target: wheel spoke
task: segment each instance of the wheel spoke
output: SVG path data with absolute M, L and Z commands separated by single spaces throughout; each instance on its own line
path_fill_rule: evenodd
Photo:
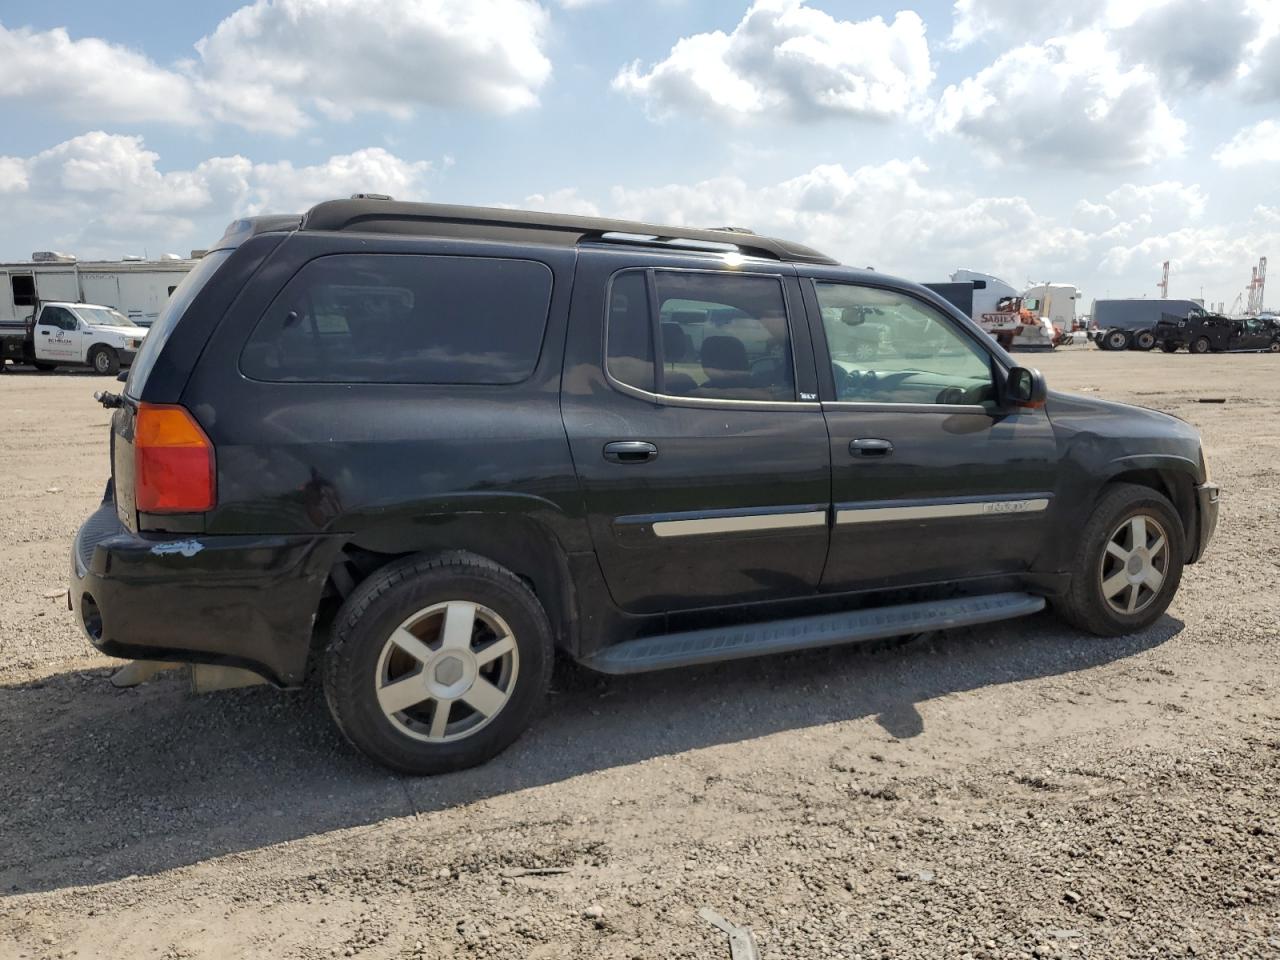
M 1156 539 L 1149 549 L 1149 558 L 1153 561 L 1166 546 L 1166 539 L 1161 535 L 1157 535 Z
M 414 674 L 379 687 L 377 693 L 379 704 L 386 714 L 397 713 L 427 699 L 429 695 L 422 674 Z
M 513 637 L 509 635 L 499 638 L 486 647 L 475 654 L 477 666 L 482 667 L 515 649 L 515 642 Z
M 1116 597 L 1125 587 L 1129 585 L 1129 581 L 1124 571 L 1122 570 L 1103 582 L 1102 587 L 1104 596 L 1110 599 Z
M 474 683 L 466 692 L 462 694 L 461 699 L 485 717 L 491 716 L 501 708 L 506 700 L 506 695 L 494 685 L 482 677 L 477 677 Z
M 421 640 L 401 626 L 392 634 L 391 641 L 402 650 L 420 662 L 425 663 L 432 654 L 430 648 Z
M 1127 612 L 1132 613 L 1136 611 L 1140 588 L 1140 584 L 1132 584 L 1127 605 Z
M 1131 550 L 1135 550 L 1146 547 L 1147 543 L 1147 533 L 1146 520 L 1144 516 L 1138 515 L 1131 520 L 1130 525 L 1132 535 Z
M 1152 565 L 1147 567 L 1143 577 L 1143 583 L 1154 592 L 1158 592 L 1163 584 L 1164 575 Z
M 459 602 L 449 602 L 446 609 L 444 621 L 440 636 L 442 648 L 469 649 L 471 644 L 476 616 L 476 608 L 473 603 Z
M 445 734 L 453 701 L 447 700 L 436 700 L 428 736 L 436 739 L 443 738 Z
M 1127 561 L 1131 551 L 1126 550 L 1117 543 L 1113 541 L 1108 541 L 1106 548 L 1106 553 L 1122 562 Z

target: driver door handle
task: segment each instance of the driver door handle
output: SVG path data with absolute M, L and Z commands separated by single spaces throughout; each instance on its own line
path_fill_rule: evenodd
M 653 443 L 641 441 L 614 441 L 606 444 L 603 449 L 603 455 L 605 459 L 614 462 L 627 464 L 648 462 L 658 457 L 658 448 Z
M 849 445 L 850 456 L 883 457 L 893 453 L 893 444 L 887 440 L 876 438 L 863 438 L 852 440 Z

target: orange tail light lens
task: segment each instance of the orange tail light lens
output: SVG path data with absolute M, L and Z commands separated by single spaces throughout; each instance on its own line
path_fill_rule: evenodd
M 136 414 L 134 443 L 135 465 L 135 494 L 137 511 L 148 513 L 205 512 L 215 505 L 215 466 L 214 447 L 192 415 L 182 406 L 140 403 Z

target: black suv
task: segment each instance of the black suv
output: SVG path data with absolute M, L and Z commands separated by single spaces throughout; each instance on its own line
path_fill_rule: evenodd
M 1142 629 L 1159 617 L 1214 532 L 1218 507 L 1195 429 L 1168 415 L 1089 398 L 1047 393 L 1040 373 L 1019 366 L 974 324 L 925 287 L 837 264 L 812 249 L 734 229 L 704 230 L 512 211 L 356 199 L 321 203 L 302 217 L 239 220 L 184 281 L 144 342 L 112 421 L 112 478 L 102 505 L 77 534 L 72 557 L 71 604 L 95 646 L 112 656 L 244 666 L 284 688 L 321 676 L 335 721 L 353 743 L 379 762 L 413 773 L 452 770 L 490 758 L 521 734 L 543 699 L 555 650 L 606 674 L 637 672 L 994 621 L 1054 607 L 1075 626 L 1106 636 Z M 870 353 L 853 330 L 870 317 L 887 330 Z
M 1196 309 L 1185 318 L 1170 314 L 1164 314 L 1153 330 L 1156 341 L 1164 352 L 1171 353 L 1184 346 L 1192 353 L 1265 351 L 1280 352 L 1280 322 L 1264 318 L 1234 319 Z

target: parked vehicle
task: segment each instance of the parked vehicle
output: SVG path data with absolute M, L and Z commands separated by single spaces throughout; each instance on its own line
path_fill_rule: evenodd
M 113 656 L 245 666 L 282 687 L 300 686 L 316 668 L 336 722 L 352 743 L 384 765 L 417 774 L 456 769 L 493 757 L 528 727 L 544 697 L 555 649 L 605 674 L 655 670 L 993 621 L 1053 608 L 1077 627 L 1107 637 L 1144 629 L 1166 610 L 1186 564 L 1200 559 L 1216 527 L 1218 496 L 1192 426 L 1154 411 L 1054 392 L 939 296 L 916 284 L 842 266 L 811 248 L 751 234 L 505 210 L 354 199 L 321 203 L 302 217 L 239 220 L 184 280 L 141 350 L 112 416 L 112 481 L 72 546 L 69 604 L 94 645 Z M 853 330 L 874 321 L 888 329 L 876 358 L 861 358 Z
M 961 268 L 951 275 L 951 284 L 930 284 L 954 304 L 959 299 L 949 292 L 958 284 L 969 284 L 972 293 L 962 298 L 972 305 L 967 315 L 1006 350 L 1022 347 L 1052 349 L 1058 341 L 1052 323 L 1040 315 L 1042 304 L 1039 299 L 1018 293 L 1012 286 L 993 276 Z
M 0 370 L 6 360 L 33 365 L 38 369 L 48 371 L 60 366 L 91 366 L 98 374 L 115 375 L 122 367 L 130 364 L 144 339 L 147 331 L 116 310 L 104 305 L 64 302 L 40 303 L 35 320 L 28 320 L 22 330 L 0 329 Z
M 1186 318 L 1194 311 L 1204 312 L 1202 305 L 1192 300 L 1134 298 L 1130 299 L 1106 299 L 1093 301 L 1092 316 L 1093 328 L 1089 332 L 1089 337 L 1100 349 L 1109 350 L 1135 349 L 1148 352 L 1156 346 L 1155 326 L 1165 314 Z
M 22 330 L 41 302 L 70 302 L 100 304 L 117 310 L 138 325 L 148 327 L 157 318 L 172 292 L 194 265 L 195 259 L 181 259 L 172 255 L 160 260 L 127 259 L 119 261 L 78 261 L 74 256 L 46 251 L 34 253 L 31 261 L 0 263 L 0 330 Z
M 1172 353 L 1183 347 L 1196 354 L 1206 354 L 1212 352 L 1255 352 L 1264 351 L 1280 353 L 1280 322 L 1258 318 L 1235 319 L 1198 310 L 1185 317 L 1166 314 L 1156 326 L 1154 333 L 1160 348 L 1165 352 Z

